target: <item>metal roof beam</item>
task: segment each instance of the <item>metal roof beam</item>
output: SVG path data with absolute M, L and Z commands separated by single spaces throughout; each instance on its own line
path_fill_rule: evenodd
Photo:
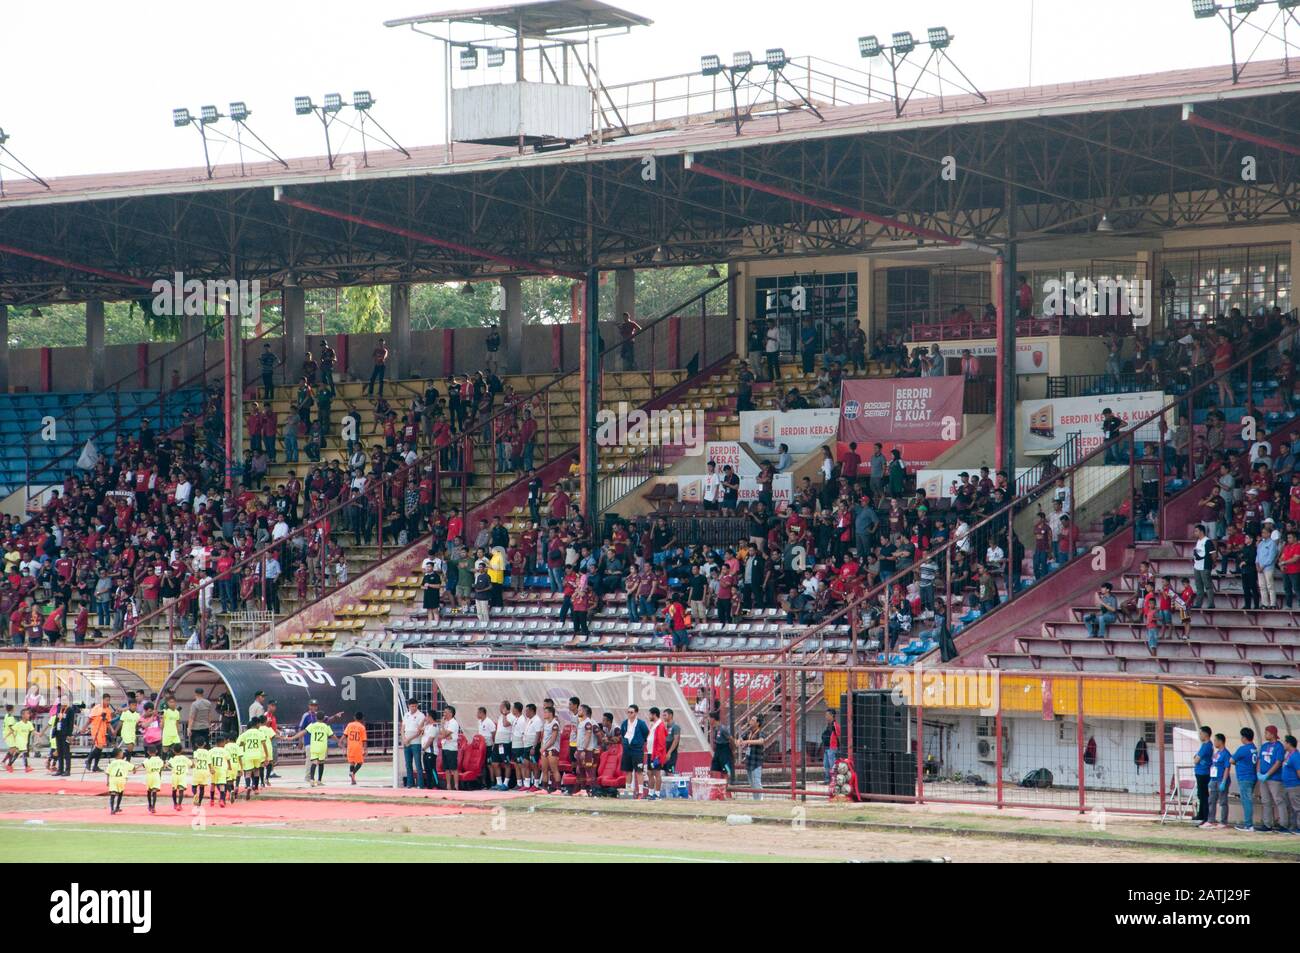
M 440 247 L 503 264 L 530 273 L 567 278 L 574 280 L 584 280 L 585 274 L 575 271 L 568 271 L 539 263 L 526 261 L 442 239 L 399 226 L 389 224 L 350 213 L 338 211 L 286 196 L 280 187 L 276 187 L 274 193 L 275 201 L 296 208 L 397 235 L 418 243 Z

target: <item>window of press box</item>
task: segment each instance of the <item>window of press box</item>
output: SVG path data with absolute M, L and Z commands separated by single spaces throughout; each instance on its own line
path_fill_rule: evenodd
M 803 320 L 809 317 L 818 336 L 818 348 L 822 347 L 833 329 L 847 335 L 858 315 L 858 276 L 856 272 L 796 274 L 755 279 L 755 318 L 766 327 L 774 321 L 780 335 L 780 349 L 786 352 L 798 351 L 799 346 L 799 330 Z M 801 288 L 804 310 L 796 311 Z

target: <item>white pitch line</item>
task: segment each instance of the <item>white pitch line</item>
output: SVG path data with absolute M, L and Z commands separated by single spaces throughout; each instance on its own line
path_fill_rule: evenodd
M 354 838 L 343 835 L 328 837 L 306 835 L 289 837 L 281 836 L 256 836 L 214 832 L 205 830 L 199 835 L 205 837 L 265 842 L 272 841 L 313 841 L 335 843 L 342 841 L 357 844 L 406 847 L 443 847 L 457 849 L 567 857 L 611 858 L 633 860 L 657 860 L 681 862 L 727 864 L 727 860 L 691 857 L 666 854 L 641 854 L 560 849 L 552 850 L 534 848 L 510 847 L 488 844 L 468 844 L 437 842 L 414 843 L 406 841 L 369 838 Z M 127 830 L 108 828 L 83 828 L 15 825 L 8 823 L 0 823 L 0 830 L 53 833 L 62 832 L 148 836 L 178 837 L 200 832 L 163 830 Z

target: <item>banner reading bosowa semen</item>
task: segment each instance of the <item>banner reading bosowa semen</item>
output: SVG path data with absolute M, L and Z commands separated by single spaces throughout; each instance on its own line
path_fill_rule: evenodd
M 847 380 L 843 382 L 840 427 L 840 441 L 864 443 L 902 441 L 959 440 L 962 435 L 964 380 L 961 376 L 875 380 Z

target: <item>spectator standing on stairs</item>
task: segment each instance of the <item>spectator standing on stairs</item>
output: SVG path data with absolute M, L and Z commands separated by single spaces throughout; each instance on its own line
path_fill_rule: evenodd
M 635 369 L 635 348 L 634 337 L 641 330 L 641 326 L 632 319 L 629 312 L 623 312 L 621 321 L 618 326 L 618 331 L 621 339 L 620 350 L 620 356 L 623 370 L 627 371 Z
M 1195 541 L 1193 547 L 1193 569 L 1196 593 L 1192 608 L 1214 608 L 1214 590 L 1211 570 L 1215 548 L 1214 542 L 1209 538 L 1203 525 L 1198 524 L 1194 530 Z
M 372 372 L 364 391 L 367 396 L 373 396 L 375 391 L 375 383 L 378 382 L 378 396 L 382 398 L 383 396 L 387 365 L 390 354 L 385 339 L 381 338 L 378 342 L 373 352 L 373 363 Z
M 284 363 L 272 352 L 270 343 L 264 343 L 262 352 L 259 357 L 263 395 L 264 399 L 269 400 L 274 399 L 274 384 L 273 380 L 274 370 Z

